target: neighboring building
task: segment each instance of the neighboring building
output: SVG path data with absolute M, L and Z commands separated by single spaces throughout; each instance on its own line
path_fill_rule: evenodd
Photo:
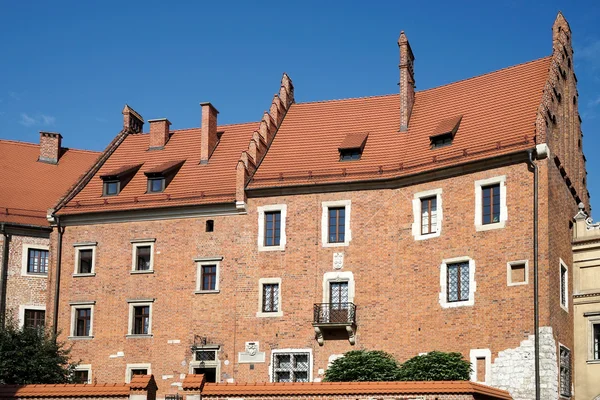
M 574 354 L 575 390 L 579 399 L 600 399 L 600 224 L 593 222 L 584 211 L 582 206 L 581 210 L 575 217 L 575 227 L 573 231 L 573 250 L 574 254 L 573 277 L 574 347 Z
M 41 326 L 45 324 L 47 293 L 47 282 L 49 263 L 49 240 L 52 229 L 47 219 L 47 212 L 93 163 L 100 153 L 65 148 L 61 147 L 61 137 L 60 133 L 40 132 L 40 145 L 13 141 L 0 140 L 0 169 L 2 176 L 0 187 L 0 318 L 7 317 L 17 321 L 20 326 Z
M 570 224 L 580 202 L 589 210 L 569 25 L 560 13 L 554 25 L 551 56 L 433 89 L 415 92 L 414 56 L 404 32 L 400 37 L 400 94 L 309 103 L 295 103 L 292 82 L 285 73 L 278 93 L 260 122 L 219 126 L 215 106 L 202 103 L 202 128 L 170 131 L 168 119 L 150 120 L 149 134 L 142 134 L 143 118 L 129 107 L 124 108 L 124 128 L 83 178 L 56 206 L 51 218 L 65 230 L 52 233 L 52 246 L 63 250 L 51 255 L 51 291 L 58 280 L 60 296 L 49 292 L 49 304 L 58 304 L 57 328 L 99 382 L 128 381 L 136 374 L 155 374 L 159 396 L 177 392 L 186 374 L 203 373 L 209 382 L 320 381 L 330 361 L 351 349 L 382 349 L 402 361 L 429 350 L 459 351 L 474 364 L 473 380 L 508 390 L 515 399 L 534 398 L 534 210 L 539 211 L 539 328 L 542 399 L 572 397 L 570 352 L 573 347 L 573 313 L 570 298 L 573 261 Z M 537 167 L 539 201 L 534 207 L 533 164 Z

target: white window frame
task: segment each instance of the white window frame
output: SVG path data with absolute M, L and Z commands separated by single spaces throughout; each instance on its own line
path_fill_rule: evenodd
M 150 363 L 134 363 L 130 364 L 126 365 L 125 379 L 125 383 L 131 383 L 131 378 L 132 378 L 131 374 L 133 369 L 147 369 L 147 375 L 151 375 L 152 374 L 151 365 Z
M 564 311 L 569 312 L 569 269 L 566 263 L 561 259 L 559 259 L 559 303 L 561 307 Z M 565 269 L 565 287 L 563 287 L 562 280 L 562 270 L 563 266 Z M 565 304 L 562 303 L 562 296 L 563 290 L 565 293 Z
M 415 193 L 412 202 L 414 219 L 412 227 L 412 234 L 415 240 L 423 240 L 440 236 L 442 227 L 443 216 L 442 207 L 442 188 L 434 189 Z M 428 234 L 422 234 L 422 218 L 421 201 L 426 198 L 435 197 L 436 197 L 436 219 L 437 217 L 436 231 Z
M 221 362 L 219 358 L 220 345 L 204 345 L 199 348 L 192 349 L 192 361 L 189 362 L 189 373 L 193 374 L 195 368 L 215 368 L 216 372 L 216 382 L 221 382 L 221 370 L 220 372 Z M 202 361 L 196 361 L 196 351 L 215 351 L 215 361 L 204 361 L 203 367 L 201 364 Z
M 92 365 L 90 364 L 79 364 L 73 369 L 76 371 L 87 371 L 88 373 L 88 377 L 87 382 L 84 383 L 90 384 L 93 382 L 92 375 Z
M 587 325 L 588 345 L 588 350 L 587 363 L 600 363 L 600 353 L 598 359 L 594 358 L 594 325 L 600 325 L 600 315 L 596 315 L 587 317 L 588 321 Z
M 330 303 L 330 290 L 329 286 L 331 282 L 348 282 L 348 302 L 354 303 L 355 291 L 355 282 L 353 274 L 351 271 L 333 271 L 329 272 L 326 272 L 323 277 L 323 303 Z
M 193 260 L 196 264 L 196 287 L 195 294 L 220 293 L 220 276 L 221 262 L 223 259 L 222 255 L 218 257 L 213 257 L 197 258 Z M 202 278 L 202 266 L 206 266 L 209 265 L 216 265 L 215 288 L 214 290 L 201 290 Z
M 281 278 L 259 278 L 258 289 L 259 290 L 258 297 L 258 310 L 256 314 L 257 317 L 282 317 L 283 315 L 281 299 L 282 301 L 282 282 Z M 279 284 L 278 297 L 278 312 L 262 312 L 263 300 L 263 286 L 266 284 Z
M 82 301 L 80 302 L 70 302 L 71 310 L 71 320 L 70 335 L 67 339 L 78 340 L 94 339 L 94 315 L 95 301 Z M 76 336 L 76 310 L 81 309 L 87 309 L 88 307 L 90 310 L 90 327 L 88 336 Z
M 507 262 L 507 286 L 515 286 L 528 285 L 529 281 L 528 282 L 529 274 L 529 269 L 528 260 L 515 260 L 517 261 L 513 261 Z M 523 265 L 524 263 L 525 271 L 525 278 L 524 282 L 512 282 L 511 280 L 512 270 L 512 266 L 517 265 Z
M 287 208 L 287 204 L 277 204 L 273 205 L 257 206 L 258 216 L 258 251 L 284 251 L 286 244 L 286 228 Z M 265 246 L 265 212 L 279 211 L 281 219 L 280 220 L 281 225 L 280 228 L 280 244 L 276 246 Z
M 81 277 L 94 276 L 96 275 L 95 271 L 97 246 L 97 242 L 91 242 L 87 243 L 77 243 L 72 246 L 75 248 L 75 261 L 73 277 Z M 92 250 L 92 264 L 90 273 L 79 273 L 80 250 Z
M 143 274 L 154 273 L 154 257 L 155 243 L 156 239 L 152 238 L 153 239 L 137 239 L 131 240 L 132 248 L 132 267 L 130 273 L 133 274 Z M 137 270 L 137 249 L 140 247 L 146 247 L 150 246 L 150 270 Z
M 352 238 L 351 233 L 351 226 L 350 222 L 351 216 L 351 200 L 339 200 L 337 201 L 326 201 L 322 202 L 322 214 L 321 225 L 322 243 L 323 247 L 333 247 L 348 246 Z M 345 241 L 343 242 L 330 243 L 328 240 L 329 232 L 329 208 L 335 208 L 338 207 L 345 207 L 345 224 L 344 235 Z
M 154 299 L 130 299 L 132 300 L 127 300 L 129 312 L 127 338 L 148 338 L 153 336 L 152 333 L 153 307 Z M 149 306 L 149 312 L 148 333 L 142 334 L 137 334 L 133 333 L 134 325 L 134 308 L 142 306 Z
M 24 243 L 22 246 L 22 264 L 21 275 L 24 276 L 38 278 L 42 278 L 46 279 L 48 277 L 48 273 L 50 261 L 50 254 L 48 245 L 41 245 L 29 243 Z M 37 274 L 28 272 L 28 258 L 29 260 L 28 254 L 30 249 L 37 250 L 44 250 L 48 251 L 48 268 L 46 273 L 41 273 Z
M 506 175 L 499 176 L 486 179 L 478 180 L 474 182 L 475 190 L 475 223 L 476 231 L 483 231 L 504 228 L 508 217 L 506 197 L 507 190 L 506 189 Z M 500 191 L 500 218 L 499 222 L 487 224 L 482 224 L 482 213 L 483 209 L 482 198 L 482 188 L 486 186 L 494 185 L 499 183 Z
M 274 365 L 273 363 L 275 354 L 296 353 L 309 353 L 309 365 L 308 378 L 308 382 L 313 382 L 313 352 L 311 348 L 305 348 L 303 349 L 272 349 L 271 354 L 269 368 L 269 376 L 270 382 L 274 382 L 273 378 L 274 376 L 273 369 Z
M 487 348 L 485 349 L 471 349 L 470 352 L 471 374 L 470 379 L 471 381 L 488 385 L 491 384 L 491 350 Z M 485 376 L 483 380 L 477 376 L 477 359 L 484 358 L 485 360 Z
M 440 266 L 440 284 L 441 290 L 439 294 L 439 302 L 442 308 L 452 308 L 466 306 L 473 306 L 475 302 L 476 283 L 475 278 L 475 263 L 473 259 L 467 256 L 444 259 Z M 469 265 L 469 299 L 465 301 L 448 302 L 447 283 L 447 272 L 448 264 L 461 263 L 459 262 L 465 262 L 468 261 Z
M 27 310 L 46 311 L 46 306 L 44 305 L 19 305 L 18 324 L 19 328 L 23 328 L 24 327 L 25 317 L 25 311 Z

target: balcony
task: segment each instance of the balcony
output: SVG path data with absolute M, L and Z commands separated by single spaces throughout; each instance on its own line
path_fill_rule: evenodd
M 352 303 L 320 303 L 314 304 L 313 311 L 313 325 L 319 345 L 323 345 L 324 340 L 323 333 L 326 330 L 333 330 L 342 328 L 346 330 L 349 336 L 348 340 L 353 346 L 355 343 L 356 319 L 356 306 Z

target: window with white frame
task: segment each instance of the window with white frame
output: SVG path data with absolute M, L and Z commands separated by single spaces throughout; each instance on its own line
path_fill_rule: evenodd
M 506 175 L 475 181 L 475 222 L 476 230 L 480 231 L 503 228 L 507 219 L 506 188 Z
M 193 359 L 189 364 L 189 372 L 195 374 L 203 374 L 205 381 L 215 383 L 220 381 L 220 361 L 218 356 L 219 350 L 219 346 L 215 345 L 204 345 L 199 348 L 193 349 Z
M 286 240 L 286 227 L 287 205 L 283 204 L 278 204 L 274 205 L 268 205 L 257 207 L 258 215 L 258 247 L 259 251 L 278 251 L 285 250 Z
M 79 243 L 74 245 L 75 251 L 75 265 L 74 276 L 91 276 L 95 275 L 95 266 L 96 252 L 97 242 L 91 242 L 89 243 Z
M 155 299 L 138 299 L 134 300 L 128 300 L 129 308 L 128 337 L 150 337 L 152 334 L 152 306 Z
M 19 305 L 19 326 L 25 328 L 43 328 L 45 325 L 45 305 Z
M 92 383 L 92 368 L 91 364 L 78 364 L 73 371 L 73 378 L 75 383 L 86 384 Z
M 195 259 L 197 271 L 196 288 L 195 294 L 209 293 L 219 293 L 219 286 L 220 263 L 223 257 L 207 257 L 205 258 L 199 258 Z
M 468 257 L 456 257 L 458 258 L 445 259 L 440 266 L 440 284 L 441 290 L 439 296 L 440 305 L 444 308 L 450 308 L 464 306 L 473 306 L 476 288 L 475 275 L 475 264 L 474 260 Z
M 560 304 L 563 309 L 568 312 L 568 270 L 567 266 L 561 258 L 559 265 L 560 273 Z
M 127 364 L 126 368 L 125 383 L 131 383 L 132 378 L 137 375 L 152 375 L 151 364 L 149 363 L 135 363 L 131 364 Z
M 322 218 L 321 222 L 322 240 L 322 245 L 325 247 L 348 246 L 351 239 L 350 219 L 351 215 L 351 200 L 342 200 L 340 201 L 330 201 L 322 202 Z
M 412 227 L 412 233 L 416 241 L 439 236 L 441 234 L 442 222 L 442 189 L 436 189 L 415 193 L 413 200 L 413 211 L 414 221 Z
M 279 317 L 283 315 L 281 304 L 281 278 L 261 278 L 259 281 L 259 303 L 258 305 L 259 309 L 256 314 L 257 317 Z
M 46 277 L 48 272 L 49 254 L 49 247 L 45 245 L 29 244 L 23 244 L 22 251 L 22 264 L 21 275 L 25 276 Z
M 560 396 L 571 397 L 571 351 L 566 347 L 560 344 L 559 349 L 560 381 Z
M 70 339 L 86 339 L 93 338 L 93 316 L 95 301 L 84 301 L 80 302 L 70 302 L 71 310 L 71 332 Z
M 470 349 L 471 375 L 471 381 L 486 384 L 491 384 L 491 349 Z
M 282 349 L 280 350 L 272 350 L 271 375 L 272 382 L 308 382 L 312 381 L 312 350 L 308 349 Z
M 136 239 L 131 241 L 132 245 L 132 273 L 151 273 L 154 269 L 154 247 L 155 239 Z
M 507 286 L 528 285 L 528 274 L 529 276 L 528 261 L 526 260 L 521 260 L 517 261 L 512 261 L 507 263 Z

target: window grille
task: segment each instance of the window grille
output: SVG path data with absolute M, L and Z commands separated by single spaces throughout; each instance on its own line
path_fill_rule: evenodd
M 571 397 L 571 369 L 570 350 L 565 347 L 560 346 L 560 392 L 561 396 Z
M 273 382 L 309 382 L 309 372 L 310 364 L 309 366 L 310 354 L 308 353 L 273 353 Z
M 469 264 L 468 261 L 454 264 L 448 264 L 447 269 L 447 288 L 448 302 L 465 301 L 469 300 Z
M 195 351 L 195 360 L 198 361 L 216 361 L 216 350 L 199 350 Z
M 263 284 L 263 299 L 262 312 L 277 312 L 279 308 L 278 299 L 279 301 L 279 284 L 273 283 L 275 284 Z

